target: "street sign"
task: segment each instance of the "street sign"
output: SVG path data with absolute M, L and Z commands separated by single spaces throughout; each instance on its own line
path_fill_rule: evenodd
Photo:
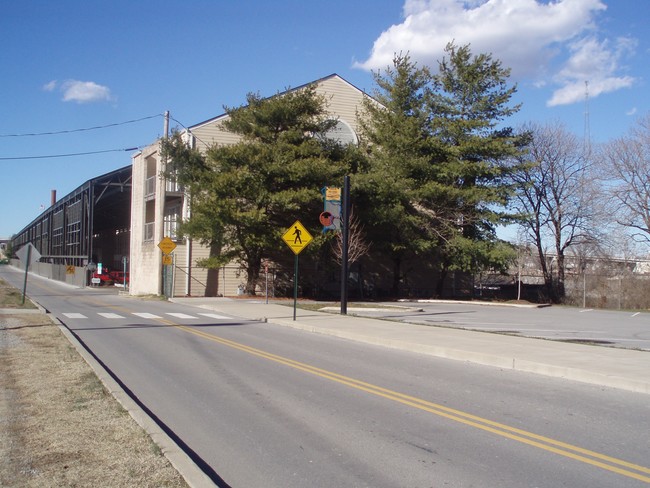
M 172 265 L 173 263 L 173 259 L 171 255 L 164 254 L 162 258 L 162 264 L 165 265 Z
M 325 199 L 327 200 L 336 201 L 340 201 L 341 199 L 341 188 L 339 187 L 326 187 L 325 192 Z
M 22 300 L 23 305 L 25 301 L 27 285 L 28 271 L 30 265 L 39 261 L 42 256 L 30 241 L 29 243 L 19 249 L 16 253 L 19 259 L 25 263 L 25 274 L 23 287 Z
M 159 242 L 158 246 L 164 254 L 169 254 L 174 251 L 174 249 L 178 246 L 169 237 L 165 237 Z
M 19 259 L 24 262 L 28 261 L 25 266 L 28 266 L 39 261 L 42 256 L 31 242 L 24 246 L 19 249 L 16 254 Z
M 330 230 L 337 231 L 341 231 L 341 188 L 337 187 L 324 187 L 321 191 L 324 198 L 324 212 L 321 213 L 319 219 L 323 227 L 322 231 L 325 233 Z
M 314 239 L 298 219 L 292 226 L 288 228 L 282 236 L 282 238 L 292 251 L 297 255 Z

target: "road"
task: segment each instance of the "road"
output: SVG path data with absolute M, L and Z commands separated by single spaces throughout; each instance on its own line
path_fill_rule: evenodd
M 227 487 L 427 487 L 431 486 L 482 487 L 633 487 L 650 485 L 650 400 L 644 395 L 434 358 L 226 316 L 168 302 L 121 297 L 106 289 L 80 290 L 30 276 L 27 292 L 74 332 L 141 403 L 214 471 Z M 0 278 L 21 285 L 22 274 L 0 266 Z

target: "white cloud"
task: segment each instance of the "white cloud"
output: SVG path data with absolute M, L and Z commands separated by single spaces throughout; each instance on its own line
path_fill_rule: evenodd
M 55 80 L 53 80 L 43 86 L 43 90 L 46 91 L 50 92 L 55 90 L 57 85 L 57 81 Z
M 563 68 L 555 75 L 554 80 L 560 86 L 547 103 L 548 106 L 568 104 L 584 100 L 585 86 L 585 81 L 588 81 L 589 96 L 594 97 L 621 89 L 628 88 L 634 84 L 634 78 L 617 73 L 621 70 L 620 65 L 620 60 L 626 53 L 634 50 L 636 43 L 626 38 L 620 38 L 615 41 L 613 47 L 608 40 L 600 41 L 592 37 L 586 37 L 573 43 L 568 46 L 571 53 Z
M 63 101 L 73 101 L 79 103 L 87 103 L 103 101 L 112 101 L 113 97 L 109 88 L 90 81 L 67 80 L 61 84 L 60 89 L 63 93 Z M 55 82 L 51 82 L 44 86 L 49 87 L 51 92 L 55 87 Z
M 597 15 L 607 9 L 602 0 L 557 0 L 551 2 L 536 0 L 406 0 L 403 9 L 404 21 L 383 32 L 375 42 L 367 60 L 354 66 L 368 70 L 381 70 L 390 65 L 395 54 L 408 52 L 414 61 L 435 68 L 444 55 L 444 47 L 452 40 L 458 45 L 470 44 L 473 53 L 490 53 L 512 71 L 512 79 L 530 81 L 533 86 L 558 86 L 548 104 L 572 103 L 584 99 L 584 81 L 589 80 L 594 96 L 628 86 L 635 81 L 630 77 L 619 75 L 621 58 L 635 48 L 634 40 L 621 38 L 613 42 L 597 40 Z M 576 88 L 581 83 L 580 96 L 576 99 Z

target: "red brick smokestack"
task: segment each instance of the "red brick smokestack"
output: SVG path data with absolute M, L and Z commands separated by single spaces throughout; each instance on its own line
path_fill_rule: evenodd
M 57 193 L 55 189 L 54 189 L 52 190 L 51 191 L 51 206 L 54 206 L 56 202 L 57 198 L 56 199 Z

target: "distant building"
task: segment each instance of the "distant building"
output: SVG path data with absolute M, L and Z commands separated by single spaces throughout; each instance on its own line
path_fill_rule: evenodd
M 34 263 L 30 269 L 39 275 L 80 286 L 87 285 L 89 276 L 87 266 L 92 263 L 102 263 L 106 269 L 121 269 L 123 258 L 129 255 L 130 208 L 131 198 L 131 166 L 129 165 L 89 180 L 62 198 L 58 199 L 53 191 L 51 206 L 43 211 L 38 217 L 14 235 L 11 241 L 15 252 L 28 243 L 35 246 L 41 256 L 40 262 Z
M 207 270 L 196 266 L 197 259 L 209 257 L 209 248 L 188 239 L 182 239 L 176 232 L 181 219 L 189 217 L 188 196 L 173 182 L 163 180 L 160 176 L 164 169 L 164 163 L 160 156 L 160 140 L 142 150 L 132 158 L 133 184 L 131 215 L 130 272 L 130 294 L 163 294 L 163 254 L 158 245 L 166 236 L 176 244 L 173 254 L 175 274 L 170 278 L 173 282 L 173 294 L 177 296 L 201 296 L 206 294 L 207 284 Z M 345 142 L 357 142 L 357 114 L 365 94 L 338 75 L 334 74 L 314 82 L 318 94 L 326 95 L 331 116 L 339 121 L 337 135 Z M 204 150 L 211 144 L 231 144 L 239 141 L 239 137 L 223 129 L 222 124 L 229 116 L 224 114 L 187 128 L 182 134 L 193 147 Z M 245 281 L 244 271 L 235 266 L 223 268 L 218 293 L 226 295 L 235 295 Z

